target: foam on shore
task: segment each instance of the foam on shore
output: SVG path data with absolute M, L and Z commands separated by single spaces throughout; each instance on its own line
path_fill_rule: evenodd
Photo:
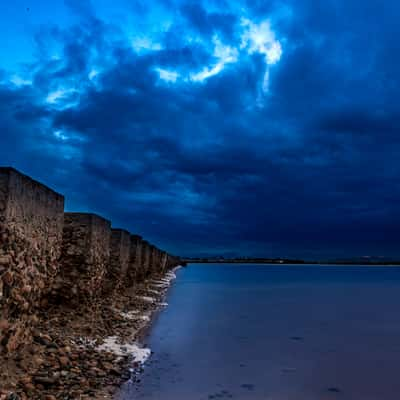
M 118 338 L 115 336 L 110 336 L 105 339 L 102 345 L 99 346 L 95 349 L 98 351 L 102 351 L 109 352 L 121 357 L 128 355 L 132 357 L 134 361 L 143 364 L 149 357 L 151 353 L 151 350 L 147 348 L 142 348 L 135 344 L 124 344 L 118 343 Z
M 127 355 L 132 357 L 134 362 L 144 364 L 151 354 L 151 349 L 140 347 L 137 343 L 127 344 L 118 343 L 120 339 L 116 336 L 110 336 L 104 339 L 103 343 L 95 348 L 96 351 L 101 351 L 110 352 L 119 357 L 127 356 Z M 167 307 L 168 303 L 160 301 L 161 296 L 163 296 L 173 281 L 176 277 L 175 271 L 181 267 L 177 267 L 165 274 L 163 278 L 156 280 L 154 279 L 149 282 L 151 286 L 159 289 L 158 291 L 153 289 L 147 291 L 158 295 L 158 300 L 156 297 L 144 296 L 137 296 L 138 299 L 153 304 L 156 308 Z M 144 327 L 150 323 L 152 312 L 146 312 L 144 313 L 134 309 L 126 312 L 119 311 L 120 315 L 127 320 L 143 320 L 142 327 Z
M 136 297 L 146 302 L 152 303 L 156 303 L 156 299 L 154 297 L 146 296 L 138 296 Z

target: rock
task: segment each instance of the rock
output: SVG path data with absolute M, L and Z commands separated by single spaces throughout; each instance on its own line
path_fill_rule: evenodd
M 11 262 L 11 257 L 8 255 L 2 255 L 4 256 L 0 256 L 0 265 L 2 266 L 6 266 L 10 264 Z
M 10 324 L 7 319 L 4 319 L 0 320 L 0 331 L 7 331 L 9 329 L 10 325 Z
M 8 400 L 20 400 L 20 397 L 15 393 L 11 393 L 5 398 Z
M 34 366 L 38 368 L 39 367 L 43 365 L 45 361 L 44 360 L 42 357 L 38 356 L 34 356 L 32 359 L 33 363 Z
M 66 366 L 71 362 L 69 361 L 68 357 L 62 356 L 64 357 L 60 357 L 59 360 L 60 364 L 65 367 Z
M 35 385 L 32 383 L 27 383 L 23 385 L 24 389 L 29 392 L 35 390 Z
M 57 379 L 46 376 L 34 376 L 33 379 L 35 383 L 40 385 L 47 386 L 51 386 L 55 384 Z

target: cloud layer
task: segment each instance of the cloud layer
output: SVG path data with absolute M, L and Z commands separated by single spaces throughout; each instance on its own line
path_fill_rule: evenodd
M 399 209 L 400 180 L 399 95 L 399 54 L 395 38 L 399 37 L 400 6 L 394 1 L 387 2 L 384 9 L 377 0 L 369 0 L 360 8 L 356 0 L 344 2 L 327 1 L 318 5 L 310 0 L 282 1 L 181 1 L 165 0 L 124 4 L 123 0 L 115 1 L 124 12 L 119 24 L 114 15 L 85 2 L 67 0 L 66 7 L 74 22 L 37 27 L 35 37 L 35 58 L 18 67 L 0 69 L 0 164 L 12 164 L 66 194 L 68 209 L 92 210 L 112 219 L 116 224 L 145 235 L 169 250 L 181 254 L 233 254 L 278 256 L 321 257 L 364 255 L 399 255 L 400 214 Z

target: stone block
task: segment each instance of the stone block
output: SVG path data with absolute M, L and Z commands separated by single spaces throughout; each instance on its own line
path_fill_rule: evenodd
M 110 259 L 111 227 L 111 222 L 97 215 L 88 213 L 65 213 L 64 218 L 64 222 L 62 252 L 61 260 L 62 264 L 61 272 L 59 276 L 59 292 L 62 297 L 68 299 L 73 303 L 83 301 L 91 302 L 101 295 Z
M 150 261 L 151 263 L 150 254 L 151 256 L 150 251 L 151 250 L 149 242 L 145 241 L 142 241 L 142 265 L 144 277 L 146 279 L 149 277 L 150 273 Z
M 128 231 L 121 229 L 111 229 L 110 256 L 110 261 L 108 267 L 104 289 L 106 293 L 110 293 L 122 287 L 126 278 L 130 262 L 131 236 Z
M 64 211 L 64 197 L 49 188 L 12 168 L 0 167 L 0 320 L 8 321 L 8 330 L 0 332 L 0 340 L 10 352 L 15 350 L 20 343 L 28 339 L 30 323 L 36 320 L 35 311 L 54 288 L 54 280 L 60 268 L 59 261 L 61 251 Z
M 130 259 L 126 283 L 127 287 L 132 287 L 139 279 L 141 273 L 142 247 L 142 237 L 138 235 L 131 235 L 131 240 Z

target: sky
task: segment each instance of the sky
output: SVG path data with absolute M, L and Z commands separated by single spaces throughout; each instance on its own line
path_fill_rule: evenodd
M 17 0 L 0 2 L 0 164 L 12 166 L 66 195 L 66 210 L 95 212 L 111 220 L 114 226 L 129 229 L 170 252 L 186 256 L 206 255 L 323 258 L 369 256 L 400 257 L 400 40 L 400 5 L 399 1 L 357 0 L 92 0 Z

